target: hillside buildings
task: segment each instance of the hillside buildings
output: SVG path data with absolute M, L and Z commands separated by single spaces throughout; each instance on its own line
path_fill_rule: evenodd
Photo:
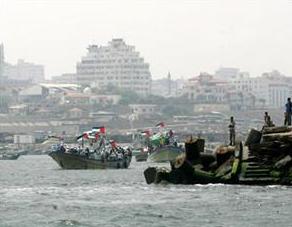
M 5 62 L 4 49 L 4 45 L 0 43 L 0 81 L 4 84 L 13 86 L 16 85 L 26 85 L 28 84 L 41 82 L 45 80 L 44 71 L 44 66 L 42 65 L 35 64 L 26 62 L 22 59 L 19 59 L 17 63 L 15 65 Z
M 95 86 L 102 88 L 111 85 L 127 90 L 131 90 L 143 95 L 148 95 L 151 91 L 151 74 L 149 68 L 149 64 L 144 62 L 144 60 L 136 50 L 134 46 L 127 45 L 123 39 L 114 39 L 109 42 L 107 46 L 90 45 L 86 56 L 82 57 L 81 61 L 77 63 L 77 84 L 88 86 L 88 85 Z
M 234 91 L 238 93 L 247 94 L 252 94 L 255 98 L 255 107 L 258 108 L 264 107 L 265 108 L 278 108 L 283 107 L 288 97 L 292 97 L 292 78 L 286 76 L 275 70 L 270 72 L 264 73 L 260 76 L 256 77 L 251 77 L 248 72 L 242 72 L 236 68 L 228 68 L 224 67 L 217 70 L 215 73 L 214 77 L 219 80 L 223 80 L 233 87 Z
M 277 71 L 273 71 L 268 73 L 263 73 L 261 77 L 251 77 L 247 74 L 240 74 L 235 78 L 230 81 L 234 86 L 236 90 L 244 93 L 249 92 L 255 95 L 259 102 L 266 106 L 270 108 L 276 108 L 283 107 L 288 97 L 292 96 L 292 78 L 283 75 Z
M 194 105 L 194 111 L 197 112 L 223 111 L 224 112 L 232 110 L 233 111 L 237 111 L 252 108 L 254 107 L 254 97 L 251 93 L 247 92 L 244 93 L 239 91 L 236 91 L 233 85 L 229 82 L 225 80 L 220 80 L 213 77 L 215 76 L 205 73 L 201 73 L 199 76 L 192 78 L 187 81 L 185 85 L 184 92 L 187 97 Z
M 218 80 L 213 78 L 213 76 L 206 73 L 201 73 L 199 76 L 189 79 L 185 86 L 185 91 L 187 95 L 189 100 L 193 101 L 196 103 L 221 103 L 226 101 L 225 99 L 225 95 L 228 91 L 230 88 L 230 84 L 229 84 L 225 81 Z

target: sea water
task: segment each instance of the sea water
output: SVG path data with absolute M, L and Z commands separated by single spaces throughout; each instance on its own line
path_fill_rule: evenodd
M 167 226 L 245 226 L 292 226 L 292 187 L 280 186 L 247 186 L 214 184 L 204 185 L 157 185 L 153 184 L 147 185 L 142 172 L 149 166 L 157 166 L 157 163 L 141 162 L 132 161 L 129 169 L 99 170 L 63 170 L 48 156 L 22 156 L 17 160 L 0 161 L 0 226 L 15 227 L 52 226 L 133 226 L 137 227 L 144 226 Z

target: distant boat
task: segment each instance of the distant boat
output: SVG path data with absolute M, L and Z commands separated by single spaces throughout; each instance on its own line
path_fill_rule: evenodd
M 138 162 L 147 161 L 148 156 L 148 152 L 146 151 L 138 151 L 140 152 L 136 154 L 135 157 L 136 161 Z
M 183 148 L 171 145 L 163 145 L 163 146 L 155 148 L 155 150 L 150 154 L 148 158 L 150 161 L 157 162 L 166 162 L 175 160 L 177 156 L 183 153 L 184 152 Z
M 59 165 L 61 168 L 66 169 L 105 169 L 109 168 L 111 169 L 128 168 L 130 164 L 131 160 L 131 156 L 126 155 L 122 157 L 110 157 L 106 159 L 101 159 L 91 158 L 84 155 L 75 154 L 71 153 L 67 153 L 59 151 L 57 152 L 54 151 L 49 153 L 49 156 L 53 158 Z
M 14 160 L 18 159 L 21 154 L 17 153 L 18 154 L 7 154 L 3 153 L 5 154 L 0 154 L 0 160 Z

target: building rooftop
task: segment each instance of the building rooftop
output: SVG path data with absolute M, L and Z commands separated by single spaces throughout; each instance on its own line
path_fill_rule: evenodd
M 80 87 L 80 85 L 74 84 L 68 84 L 66 83 L 62 84 L 46 83 L 40 83 L 41 86 L 48 88 L 74 88 L 76 89 Z

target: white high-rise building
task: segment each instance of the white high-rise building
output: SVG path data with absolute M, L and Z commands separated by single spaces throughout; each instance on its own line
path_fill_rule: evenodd
M 131 90 L 143 95 L 148 95 L 151 91 L 151 74 L 149 68 L 149 64 L 144 62 L 144 58 L 140 56 L 139 52 L 135 51 L 135 47 L 126 44 L 123 39 L 114 39 L 109 42 L 107 46 L 90 45 L 88 48 L 88 52 L 86 56 L 82 57 L 81 62 L 77 62 L 77 82 L 81 85 L 95 85 L 99 87 L 104 87 L 108 85 L 112 85 L 127 90 Z

